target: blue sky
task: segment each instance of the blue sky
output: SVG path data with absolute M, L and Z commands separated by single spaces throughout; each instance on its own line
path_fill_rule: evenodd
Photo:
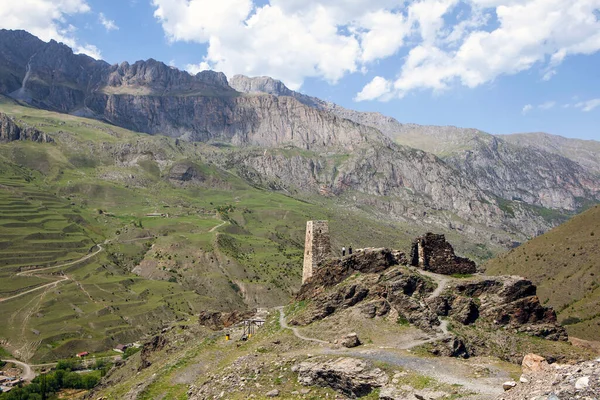
M 60 0 L 23 0 L 5 5 L 0 9 L 0 28 L 26 29 L 45 40 L 52 38 L 66 43 L 78 51 L 115 63 L 153 58 L 194 73 L 205 68 L 220 70 L 227 74 L 268 75 L 283 81 L 291 88 L 356 110 L 381 112 L 404 122 L 477 128 L 495 134 L 540 131 L 570 137 L 600 140 L 600 0 L 261 0 Z

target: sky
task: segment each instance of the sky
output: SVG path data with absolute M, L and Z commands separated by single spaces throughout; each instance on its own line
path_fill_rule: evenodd
M 71 46 L 76 51 L 113 64 L 153 58 L 193 74 L 205 69 L 221 71 L 228 75 L 269 76 L 281 80 L 292 89 L 359 111 L 377 111 L 406 123 L 471 127 L 495 134 L 542 132 L 577 138 L 600 140 L 600 0 L 166 0 L 0 0 L 0 28 L 26 30 L 46 41 L 53 39 Z

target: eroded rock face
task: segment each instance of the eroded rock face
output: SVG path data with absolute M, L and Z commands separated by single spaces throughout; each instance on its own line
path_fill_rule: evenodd
M 430 302 L 430 307 L 435 310 L 438 315 L 448 316 L 464 325 L 477 324 L 493 328 L 503 327 L 517 330 L 530 335 L 542 337 L 553 340 L 567 340 L 566 330 L 557 324 L 556 314 L 553 309 L 543 306 L 536 295 L 536 288 L 531 281 L 516 276 L 505 276 L 503 277 L 477 277 L 464 281 L 459 281 L 453 284 L 440 296 Z
M 475 263 L 469 259 L 456 256 L 453 248 L 450 243 L 446 241 L 445 236 L 440 234 L 427 233 L 426 235 L 418 238 L 413 241 L 410 258 L 410 262 L 412 266 L 416 266 L 425 270 L 440 274 L 448 275 L 457 274 L 472 274 L 478 271 Z
M 406 258 L 402 252 L 396 252 L 382 248 L 377 249 L 371 248 L 356 251 L 351 255 L 340 258 L 326 260 L 320 267 L 313 272 L 313 276 L 302 286 L 298 295 L 298 299 L 302 300 L 310 298 L 325 287 L 329 287 L 341 282 L 352 274 L 357 272 L 366 273 L 374 273 L 383 271 L 394 265 L 402 264 L 406 264 Z
M 381 387 L 387 384 L 389 380 L 388 376 L 383 371 L 378 368 L 373 368 L 370 364 L 365 361 L 352 358 L 341 358 L 334 360 L 303 362 L 298 365 L 298 381 L 303 385 L 309 386 L 316 385 L 324 387 L 329 387 L 351 398 L 356 398 L 366 395 L 371 392 L 374 388 Z
M 168 343 L 168 341 L 164 335 L 156 335 L 151 340 L 144 344 L 140 354 L 141 360 L 138 370 L 141 370 L 147 368 L 152 365 L 150 358 L 154 352 L 161 351 Z
M 307 311 L 289 322 L 296 325 L 305 325 L 324 318 L 339 310 L 346 309 L 360 304 L 361 312 L 369 318 L 387 315 L 393 307 L 401 317 L 424 330 L 430 330 L 439 324 L 438 318 L 422 301 L 434 288 L 428 280 L 419 274 L 406 270 L 400 270 L 398 263 L 407 263 L 403 253 L 386 249 L 364 249 L 346 257 L 331 260 L 317 270 L 313 276 L 301 289 L 298 295 L 298 300 L 311 299 L 311 304 Z M 361 272 L 347 285 L 344 280 L 357 272 Z
M 201 326 L 205 326 L 213 330 L 217 331 L 231 326 L 241 321 L 249 318 L 253 316 L 256 312 L 256 310 L 252 311 L 242 312 L 239 311 L 227 312 L 216 312 L 204 311 L 199 314 L 199 323 Z
M 430 334 L 437 335 L 439 341 L 431 350 L 434 354 L 458 357 L 493 354 L 515 362 L 514 354 L 497 354 L 485 342 L 487 333 L 492 335 L 499 331 L 509 334 L 521 333 L 550 340 L 561 341 L 567 340 L 566 331 L 556 322 L 556 314 L 552 309 L 543 306 L 536 295 L 536 288 L 532 282 L 520 277 L 510 276 L 492 277 L 480 276 L 464 279 L 437 277 L 445 286 L 443 291 L 435 291 L 436 285 L 429 276 L 424 275 L 415 270 L 397 264 L 404 256 L 400 253 L 385 249 L 371 249 L 355 253 L 351 256 L 333 260 L 322 266 L 299 292 L 298 299 L 310 301 L 305 309 L 289 322 L 293 325 L 306 325 L 325 318 L 337 312 L 354 307 L 366 318 L 384 317 L 392 313 L 399 322 L 407 322 Z M 457 332 L 453 337 L 449 335 L 439 316 L 452 318 Z
M 55 141 L 50 136 L 32 127 L 26 126 L 20 127 L 14 119 L 0 112 L 0 143 L 5 142 L 10 142 L 14 141 L 25 140 L 43 143 L 50 143 Z
M 171 169 L 169 175 L 169 180 L 174 181 L 181 183 L 196 182 L 203 182 L 205 178 L 198 166 L 192 163 L 186 162 L 182 162 L 174 165 Z

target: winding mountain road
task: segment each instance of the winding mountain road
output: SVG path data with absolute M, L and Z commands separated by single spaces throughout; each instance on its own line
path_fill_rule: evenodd
M 473 379 L 471 375 L 470 367 L 463 365 L 459 360 L 439 358 L 424 358 L 407 355 L 402 352 L 423 344 L 439 340 L 449 335 L 446 320 L 440 320 L 440 327 L 442 332 L 429 339 L 413 341 L 401 348 L 386 350 L 370 348 L 358 351 L 354 349 L 343 349 L 326 348 L 315 349 L 315 351 L 325 354 L 356 357 L 390 364 L 413 370 L 419 373 L 449 384 L 458 384 L 468 390 L 478 393 L 477 398 L 486 398 L 494 397 L 503 392 L 501 383 L 511 378 L 508 374 L 493 367 L 489 367 L 497 372 L 488 377 Z M 441 295 L 452 280 L 450 277 L 433 273 L 426 271 L 418 270 L 418 272 L 433 279 L 438 286 L 426 299 L 431 300 Z M 291 330 L 296 337 L 302 340 L 323 345 L 331 345 L 331 343 L 318 339 L 304 336 L 294 327 L 289 326 L 286 320 L 283 307 L 277 307 L 279 314 L 279 323 L 282 328 Z
M 39 276 L 37 275 L 41 272 L 62 268 L 77 264 L 85 261 L 95 256 L 104 250 L 101 244 L 98 244 L 98 250 L 83 257 L 77 260 L 72 261 L 58 265 L 54 266 L 36 269 L 25 270 L 14 275 L 19 276 L 35 276 L 44 279 L 52 279 L 47 277 Z M 30 293 L 38 291 L 42 289 L 51 287 L 56 286 L 60 283 L 71 279 L 66 275 L 62 275 L 60 278 L 52 282 L 34 288 L 17 294 L 9 297 L 0 299 L 0 303 L 20 297 Z
M 477 398 L 487 399 L 503 392 L 501 383 L 511 378 L 505 373 L 498 373 L 494 376 L 475 380 L 470 376 L 470 368 L 460 364 L 460 361 L 454 359 L 432 358 L 422 358 L 397 352 L 429 342 L 440 339 L 440 334 L 435 337 L 427 340 L 414 342 L 407 348 L 385 350 L 369 348 L 359 351 L 352 349 L 315 348 L 315 352 L 320 352 L 324 354 L 355 357 L 381 362 L 406 368 L 448 384 L 457 384 L 482 396 Z M 282 328 L 291 330 L 296 337 L 302 340 L 325 345 L 331 345 L 331 343 L 319 339 L 307 337 L 299 333 L 297 328 L 289 326 L 284 315 L 283 307 L 277 307 L 279 314 L 279 323 Z M 446 277 L 435 277 L 436 280 L 449 281 Z M 436 296 L 443 292 L 442 288 Z
M 12 363 L 21 367 L 23 370 L 21 377 L 24 381 L 30 382 L 34 379 L 36 375 L 31 366 L 27 364 L 20 361 L 9 359 L 4 359 L 6 360 L 1 360 L 7 363 Z
M 208 232 L 212 232 L 211 233 L 215 231 L 215 230 L 228 223 L 228 221 L 223 221 L 223 222 L 210 229 Z
M 307 341 L 313 342 L 321 344 L 330 344 L 329 342 L 314 338 L 310 338 L 303 335 L 299 333 L 298 328 L 288 326 L 284 313 L 282 305 L 281 307 L 277 307 L 278 310 L 280 315 L 279 320 L 280 325 L 282 328 L 291 330 L 295 336 L 302 340 Z

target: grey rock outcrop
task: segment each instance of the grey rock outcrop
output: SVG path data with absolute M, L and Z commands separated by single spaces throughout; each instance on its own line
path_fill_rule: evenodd
M 353 348 L 361 345 L 361 341 L 359 339 L 357 334 L 353 332 L 348 334 L 341 339 L 341 345 L 347 348 Z
M 371 392 L 374 388 L 381 387 L 387 384 L 389 380 L 388 376 L 383 371 L 378 368 L 374 368 L 366 361 L 345 357 L 334 360 L 316 361 L 309 361 L 298 364 L 298 380 L 302 385 L 311 386 L 316 385 L 324 387 L 329 387 L 351 398 L 361 397 Z
M 24 140 L 42 143 L 50 143 L 55 141 L 48 135 L 30 126 L 21 126 L 13 119 L 5 114 L 0 113 L 0 142 L 24 141 Z
M 497 397 L 497 400 L 510 400 L 533 399 L 537 400 L 554 399 L 562 400 L 573 399 L 595 399 L 600 398 L 600 359 L 591 361 L 581 362 L 574 365 L 545 364 L 539 369 L 535 371 L 524 371 L 523 375 L 524 379 L 517 383 L 507 392 Z
M 489 277 L 477 276 L 466 279 L 452 279 L 440 278 L 444 283 L 444 289 L 438 292 L 429 277 L 397 264 L 408 264 L 403 254 L 384 249 L 371 249 L 338 259 L 333 259 L 323 265 L 301 288 L 296 300 L 311 300 L 307 307 L 289 322 L 293 325 L 307 325 L 326 318 L 335 313 L 354 307 L 366 318 L 372 318 L 391 315 L 400 323 L 408 323 L 436 336 L 438 340 L 430 350 L 433 354 L 465 358 L 474 355 L 495 355 L 514 362 L 514 351 L 498 352 L 494 346 L 489 347 L 485 335 L 501 334 L 507 339 L 513 332 L 555 341 L 567 341 L 566 330 L 558 324 L 554 310 L 542 305 L 536 295 L 536 288 L 529 280 L 514 276 Z M 445 327 L 447 322 L 438 317 L 450 317 L 454 322 L 454 335 L 449 335 Z M 518 337 L 513 335 L 506 347 L 517 345 Z
M 236 90 L 249 93 L 263 92 L 279 96 L 292 96 L 307 105 L 378 130 L 397 143 L 434 153 L 465 174 L 483 189 L 503 199 L 519 201 L 553 209 L 576 210 L 583 205 L 581 198 L 600 201 L 600 142 L 568 139 L 546 134 L 508 135 L 496 137 L 476 129 L 447 126 L 427 126 L 408 123 L 404 124 L 392 118 L 376 112 L 361 112 L 344 108 L 338 105 L 292 91 L 280 82 L 267 78 L 251 78 L 238 76 Z

